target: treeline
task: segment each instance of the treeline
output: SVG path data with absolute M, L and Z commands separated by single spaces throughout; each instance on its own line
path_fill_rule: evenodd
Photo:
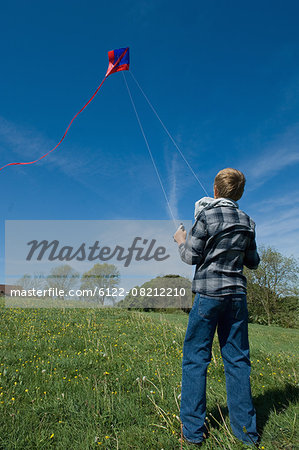
M 59 294 L 59 298 L 68 298 L 67 294 L 70 290 L 87 291 L 96 291 L 96 296 L 92 298 L 78 295 L 79 300 L 93 301 L 103 305 L 111 290 L 118 287 L 120 279 L 120 274 L 116 266 L 112 264 L 102 263 L 104 264 L 96 264 L 88 271 L 80 275 L 80 273 L 67 264 L 57 266 L 52 269 L 48 275 L 41 273 L 36 273 L 32 275 L 26 274 L 18 280 L 18 284 L 25 292 L 34 289 L 45 290 L 54 289 L 57 291 L 66 293 L 65 295 Z M 111 295 L 109 297 L 110 303 L 114 304 L 115 297 Z
M 247 279 L 247 297 L 249 317 L 250 322 L 268 325 L 276 325 L 293 328 L 298 327 L 299 307 L 298 264 L 295 258 L 284 256 L 276 250 L 270 247 L 260 247 L 259 252 L 261 261 L 257 270 L 244 269 L 244 274 Z M 167 275 L 152 279 L 141 286 L 135 286 L 124 299 L 110 296 L 109 300 L 114 306 L 129 309 L 137 309 L 145 311 L 168 311 L 181 310 L 188 313 L 192 307 L 191 286 L 191 280 L 177 275 Z M 101 305 L 105 304 L 107 290 L 120 287 L 120 273 L 114 264 L 95 264 L 91 269 L 81 275 L 69 265 L 63 265 L 53 268 L 49 275 L 37 274 L 33 276 L 25 275 L 18 282 L 23 289 L 27 290 L 33 287 L 40 289 L 53 287 L 67 291 L 76 287 L 80 289 L 93 289 L 97 287 L 98 297 L 86 300 L 97 302 Z
M 249 322 L 267 325 L 278 325 L 284 327 L 294 328 L 298 327 L 299 308 L 298 264 L 295 258 L 284 256 L 276 250 L 270 247 L 259 247 L 259 253 L 261 260 L 257 270 L 244 269 L 244 273 L 247 279 L 247 298 L 249 318 Z M 170 310 L 166 308 L 158 309 L 154 307 L 149 307 L 149 299 L 143 296 L 133 297 L 130 293 L 122 303 L 122 307 L 133 308 L 137 308 L 144 311 L 157 310 L 165 312 Z M 159 277 L 144 284 L 142 287 L 160 286 L 166 280 Z M 187 288 L 191 289 L 191 282 L 178 276 L 172 276 L 177 278 L 177 282 Z M 185 307 L 179 308 L 188 313 L 191 308 Z M 168 274 L 168 278 L 172 277 Z

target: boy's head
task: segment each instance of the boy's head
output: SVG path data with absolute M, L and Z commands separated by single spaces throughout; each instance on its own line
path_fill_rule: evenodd
M 214 194 L 215 198 L 229 198 L 235 201 L 237 201 L 242 197 L 246 180 L 244 174 L 240 171 L 236 169 L 231 168 L 227 168 L 220 171 L 216 176 L 214 182 Z

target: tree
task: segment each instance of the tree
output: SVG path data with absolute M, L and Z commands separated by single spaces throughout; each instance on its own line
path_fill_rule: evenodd
M 27 291 L 30 289 L 44 289 L 45 287 L 46 279 L 45 275 L 41 272 L 36 272 L 32 275 L 28 274 L 24 274 L 18 281 L 17 284 L 22 287 L 22 289 Z
M 31 275 L 27 274 L 24 274 L 18 281 L 17 283 L 22 289 L 27 291 L 29 289 L 32 287 L 32 279 Z
M 52 268 L 49 275 L 46 280 L 47 288 L 56 288 L 64 291 L 65 295 L 59 297 L 67 297 L 69 291 L 75 287 L 79 280 L 80 274 L 69 265 L 65 264 Z
M 115 295 L 112 295 L 113 293 L 112 289 L 118 287 L 120 279 L 120 274 L 116 266 L 112 264 L 103 263 L 103 264 L 97 263 L 88 271 L 83 274 L 81 279 L 81 283 L 80 290 L 91 290 L 96 291 L 96 297 L 101 305 L 103 305 L 106 298 L 114 304 L 115 300 Z
M 245 268 L 244 273 L 247 278 L 248 304 L 255 312 L 259 313 L 259 307 L 266 315 L 267 325 L 271 324 L 276 311 L 281 307 L 280 303 L 283 297 L 295 295 L 298 291 L 298 265 L 296 259 L 292 257 L 286 257 L 271 247 L 261 247 L 259 250 L 261 260 L 257 270 L 252 271 Z

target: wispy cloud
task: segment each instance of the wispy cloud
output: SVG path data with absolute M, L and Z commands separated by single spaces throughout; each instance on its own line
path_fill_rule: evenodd
M 178 196 L 177 175 L 177 167 L 176 156 L 172 159 L 169 177 L 169 183 L 170 187 L 169 194 L 169 204 L 175 218 L 179 220 L 178 205 Z
M 26 162 L 35 160 L 53 148 L 57 143 L 45 136 L 36 129 L 27 127 L 21 126 L 9 121 L 2 117 L 0 117 L 0 133 L 1 165 L 12 162 Z M 82 171 L 84 171 L 85 161 L 82 159 L 74 161 L 62 154 L 59 148 L 45 158 L 51 161 L 50 170 L 53 165 L 66 174 L 77 179 Z
M 251 183 L 253 190 L 260 186 L 268 180 L 287 167 L 299 163 L 299 123 L 289 128 L 289 129 L 266 147 L 259 157 L 255 157 L 254 161 L 246 161 L 246 171 L 248 178 L 251 178 L 254 183 Z
M 255 220 L 257 224 L 257 239 L 260 244 L 268 245 L 276 248 L 282 253 L 286 255 L 293 255 L 299 259 L 299 189 L 286 193 L 282 193 L 278 196 L 271 195 L 251 205 L 251 209 L 255 211 Z M 248 160 L 245 162 L 246 168 L 245 172 L 249 181 L 249 190 L 255 190 L 285 170 L 299 163 L 299 124 L 295 124 L 287 129 L 268 145 L 260 155 L 253 160 Z
M 277 249 L 284 254 L 288 256 L 292 255 L 299 259 L 299 242 L 298 238 L 299 232 L 299 209 L 296 205 L 283 210 L 278 206 L 274 204 L 272 210 L 271 218 L 269 219 L 270 215 L 261 213 L 256 217 L 257 227 L 257 239 L 260 244 L 269 245 Z
M 299 208 L 299 190 L 295 190 L 290 193 L 285 194 L 278 197 L 273 197 L 259 201 L 251 205 L 251 209 L 258 212 L 262 212 L 263 214 L 267 213 L 271 213 L 276 214 L 289 207 L 295 208 Z
M 125 148 L 122 154 L 116 155 L 110 142 L 106 148 L 82 147 L 66 140 L 55 151 L 36 164 L 43 165 L 50 172 L 57 171 L 75 181 L 91 192 L 101 197 L 107 198 L 107 184 L 115 183 L 115 179 L 120 180 L 125 176 L 129 186 L 139 186 L 134 192 L 134 203 L 139 208 L 143 201 L 142 194 L 153 190 L 153 179 L 156 189 L 160 189 L 149 158 L 141 157 L 139 151 L 134 154 L 130 153 L 130 163 Z M 23 126 L 10 121 L 0 116 L 0 167 L 10 162 L 25 162 L 37 159 L 56 145 L 58 141 L 54 141 L 46 136 L 34 127 Z M 30 177 L 26 166 L 19 166 L 15 172 L 23 177 Z M 125 210 L 121 210 L 117 214 L 123 215 Z M 11 167 L 4 170 L 13 170 Z M 34 178 L 29 180 L 34 183 Z M 105 189 L 102 188 L 105 182 Z
M 99 174 L 110 179 L 113 167 L 113 173 L 123 173 L 124 169 L 128 171 L 126 160 L 119 159 L 116 166 L 115 156 L 100 149 L 91 149 L 87 147 L 79 147 L 66 141 L 67 137 L 63 144 L 37 164 L 47 164 L 47 171 L 58 170 L 62 173 L 75 180 L 86 187 L 96 192 L 98 188 L 96 183 L 93 182 Z M 50 150 L 55 147 L 59 139 L 54 141 L 46 136 L 38 130 L 32 127 L 24 126 L 14 123 L 0 116 L 0 148 L 1 166 L 11 162 L 25 162 L 37 159 Z M 18 172 L 26 175 L 26 166 L 18 166 Z
M 268 245 L 275 248 L 279 251 L 288 256 L 292 255 L 299 259 L 299 242 L 298 238 L 299 234 L 299 189 L 291 194 L 282 195 L 278 197 L 273 197 L 263 200 L 251 205 L 251 209 L 255 211 L 254 219 L 257 225 L 257 240 L 260 245 Z
M 14 123 L 9 121 L 2 117 L 0 117 L 0 135 L 1 143 L 2 147 L 6 147 L 11 151 L 17 155 L 23 156 L 24 160 L 29 157 L 34 158 L 38 157 L 39 153 L 42 148 L 48 148 L 44 146 L 53 144 L 48 141 L 37 131 L 29 128 L 21 127 L 17 127 Z
M 199 194 L 206 195 L 206 194 L 203 188 L 205 183 L 202 179 L 204 174 L 198 172 L 198 167 L 193 164 L 191 156 L 187 155 L 183 151 L 181 143 L 181 136 L 178 132 L 174 139 L 177 145 L 180 149 L 180 151 L 170 142 L 164 147 L 165 155 L 165 160 L 168 172 L 169 198 L 170 205 L 176 218 L 180 220 L 178 208 L 179 199 L 188 193 L 188 197 L 191 188 L 195 186 L 198 187 Z M 196 177 L 193 176 L 195 172 Z M 196 198 L 197 201 L 200 198 Z

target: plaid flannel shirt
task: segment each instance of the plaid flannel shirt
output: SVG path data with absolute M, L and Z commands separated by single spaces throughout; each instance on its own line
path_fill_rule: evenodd
M 249 216 L 239 209 L 236 202 L 230 201 L 230 205 L 221 206 L 221 202 L 213 207 L 203 209 L 197 217 L 187 237 L 185 244 L 180 244 L 179 249 L 181 259 L 185 262 L 196 266 L 192 287 L 193 292 L 197 292 L 203 295 L 214 296 L 220 296 L 242 292 L 246 294 L 246 278 L 243 274 L 243 265 L 251 269 L 256 269 L 260 260 L 256 247 L 255 234 L 255 224 Z

